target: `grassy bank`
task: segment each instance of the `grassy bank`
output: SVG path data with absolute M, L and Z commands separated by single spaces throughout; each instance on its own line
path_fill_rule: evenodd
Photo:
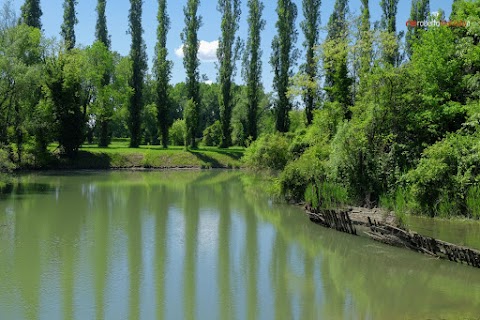
M 242 165 L 241 159 L 244 151 L 243 148 L 234 148 L 222 149 L 214 147 L 200 147 L 194 150 L 187 150 L 183 147 L 178 146 L 174 146 L 164 149 L 160 146 L 141 146 L 135 149 L 129 148 L 127 141 L 116 141 L 106 148 L 101 148 L 96 145 L 83 145 L 75 158 L 71 159 L 63 158 L 58 156 L 56 150 L 56 145 L 51 145 L 49 148 L 51 155 L 41 163 L 35 163 L 26 167 L 34 169 L 131 169 L 139 168 L 154 169 L 179 168 L 240 168 Z

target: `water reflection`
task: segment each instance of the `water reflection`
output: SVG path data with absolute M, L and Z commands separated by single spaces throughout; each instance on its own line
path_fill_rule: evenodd
M 28 176 L 29 182 L 40 185 L 48 185 L 59 192 L 31 193 L 22 198 L 9 194 L 0 203 L 0 246 L 0 319 L 332 319 L 475 318 L 480 310 L 480 271 L 445 261 L 433 260 L 409 251 L 389 247 L 360 238 L 324 229 L 308 222 L 300 209 L 284 205 L 272 205 L 260 191 L 261 185 L 239 172 L 189 172 L 115 172 L 84 176 Z

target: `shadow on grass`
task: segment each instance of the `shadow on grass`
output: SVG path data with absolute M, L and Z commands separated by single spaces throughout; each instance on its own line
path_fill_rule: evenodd
M 206 151 L 213 152 L 227 156 L 234 160 L 240 160 L 242 157 L 244 153 L 245 152 L 241 149 L 229 149 L 211 148 L 213 149 L 208 148 L 205 149 L 199 149 L 199 151 Z
M 197 149 L 198 150 L 187 150 L 187 152 L 188 152 L 196 157 L 208 166 L 209 166 L 212 168 L 225 168 L 225 165 L 222 164 L 217 160 L 211 157 L 206 155 Z
M 111 165 L 111 158 L 108 154 L 104 153 L 94 153 L 86 151 L 79 151 L 77 155 L 73 159 L 69 160 L 70 159 L 61 160 L 59 165 L 61 168 L 82 169 L 109 169 Z

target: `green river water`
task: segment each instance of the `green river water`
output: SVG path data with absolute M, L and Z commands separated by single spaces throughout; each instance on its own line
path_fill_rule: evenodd
M 363 237 L 357 237 L 326 229 L 311 223 L 300 208 L 273 202 L 263 190 L 263 183 L 242 172 L 212 171 L 105 172 L 53 173 L 21 175 L 13 185 L 2 186 L 0 197 L 0 319 L 116 319 L 422 319 L 480 319 L 480 269 L 435 259 L 403 249 L 386 246 Z M 479 246 L 480 223 L 433 223 L 415 218 L 410 223 L 417 229 L 452 241 Z

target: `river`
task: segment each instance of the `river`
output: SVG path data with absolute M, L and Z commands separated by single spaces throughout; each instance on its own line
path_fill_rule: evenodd
M 480 319 L 480 270 L 447 261 L 436 260 L 408 250 L 386 246 L 366 238 L 344 234 L 312 224 L 299 207 L 273 202 L 263 190 L 263 182 L 241 171 L 207 171 L 97 172 L 49 173 L 20 175 L 13 185 L 4 186 L 0 195 L 0 319 L 317 319 Z M 467 241 L 462 228 L 458 228 L 451 222 L 448 240 Z M 436 233 L 434 227 L 417 219 L 414 226 Z

